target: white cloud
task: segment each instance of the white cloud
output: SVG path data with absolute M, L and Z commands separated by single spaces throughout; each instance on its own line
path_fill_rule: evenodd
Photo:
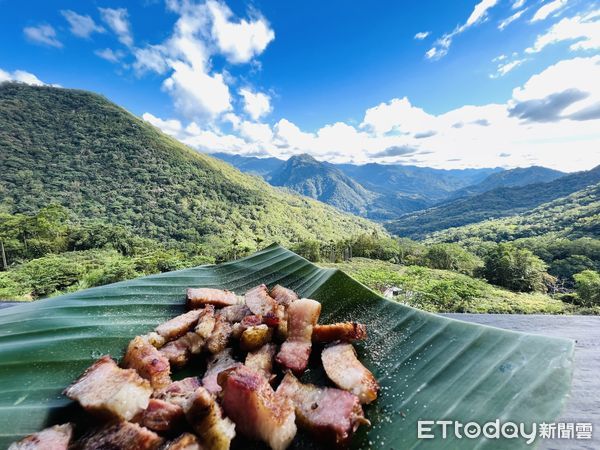
M 274 39 L 275 35 L 268 23 L 263 17 L 258 17 L 250 21 L 243 19 L 237 22 L 232 20 L 233 15 L 230 9 L 223 3 L 215 1 L 209 1 L 207 5 L 212 18 L 212 36 L 221 52 L 225 54 L 229 61 L 233 63 L 244 63 L 249 61 L 255 56 L 262 53 L 270 42 Z
M 107 25 L 117 36 L 120 42 L 129 47 L 133 46 L 133 38 L 129 21 L 127 9 L 123 8 L 99 8 L 100 13 L 103 20 Z
M 407 97 L 400 99 L 396 98 L 387 103 L 382 103 L 374 107 L 367 109 L 360 127 L 372 130 L 375 135 L 382 135 L 394 131 L 405 133 L 419 133 L 430 129 L 435 118 L 427 113 L 422 109 L 412 105 Z
M 110 62 L 115 63 L 119 62 L 125 55 L 122 51 L 119 50 L 115 51 L 109 48 L 99 49 L 94 52 L 97 56 Z
M 21 70 L 16 70 L 12 72 L 5 71 L 0 68 L 0 83 L 7 81 L 18 82 L 31 85 L 38 86 L 45 86 L 62 87 L 58 84 L 48 84 L 42 81 L 36 76 L 29 72 Z
M 571 50 L 596 50 L 600 49 L 600 10 L 598 10 L 582 15 L 577 15 L 570 18 L 565 18 L 551 26 L 546 33 L 538 36 L 533 46 L 526 49 L 526 53 L 537 53 L 547 46 L 553 44 L 564 41 L 575 41 L 570 47 Z
M 514 0 L 511 6 L 512 9 L 518 9 L 522 7 L 525 4 L 526 0 Z
M 523 14 L 529 8 L 525 8 L 523 9 L 518 11 L 512 15 L 505 19 L 500 22 L 498 26 L 498 29 L 502 31 L 503 30 L 510 24 L 520 18 Z
M 429 59 L 438 59 L 446 55 L 451 45 L 454 38 L 465 31 L 469 28 L 483 21 L 487 18 L 488 11 L 498 3 L 498 0 L 482 0 L 477 4 L 476 4 L 472 12 L 464 24 L 455 28 L 452 32 L 445 34 L 436 41 L 433 46 L 426 53 L 426 57 Z
M 544 20 L 554 13 L 566 6 L 568 0 L 554 0 L 545 4 L 538 9 L 535 13 L 531 20 L 532 23 L 539 21 Z
M 257 120 L 271 112 L 272 108 L 270 102 L 270 97 L 264 93 L 254 92 L 247 88 L 242 88 L 239 92 L 244 101 L 244 109 L 246 112 L 252 119 Z
M 169 69 L 169 65 L 165 56 L 166 50 L 164 46 L 160 45 L 149 45 L 143 48 L 137 48 L 133 50 L 135 60 L 133 66 L 135 70 L 138 74 L 142 74 L 148 71 L 155 72 L 159 74 L 164 74 Z
M 106 32 L 104 28 L 96 24 L 94 20 L 88 15 L 81 15 L 71 10 L 62 10 L 61 13 L 69 24 L 71 32 L 78 37 L 87 38 L 95 32 L 101 33 Z
M 59 48 L 60 48 L 64 45 L 57 38 L 55 29 L 51 25 L 45 24 L 40 25 L 36 26 L 25 27 L 23 31 L 27 39 L 35 43 L 49 46 Z
M 526 61 L 526 59 L 517 59 L 512 61 L 504 63 L 500 63 L 497 67 L 497 72 L 494 74 L 490 75 L 491 78 L 495 78 L 504 76 L 506 74 Z
M 425 31 L 423 32 L 419 32 L 415 34 L 414 39 L 421 40 L 425 39 L 426 38 L 430 35 L 430 33 L 429 31 Z
M 176 119 L 170 119 L 164 120 L 159 118 L 147 112 L 142 115 L 143 119 L 151 124 L 156 127 L 160 129 L 167 134 L 173 136 L 179 136 L 183 129 L 182 125 L 180 121 Z

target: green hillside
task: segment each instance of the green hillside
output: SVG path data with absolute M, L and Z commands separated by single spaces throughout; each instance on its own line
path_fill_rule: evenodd
M 389 231 L 399 236 L 417 238 L 422 238 L 434 232 L 488 220 L 511 216 L 526 212 L 541 205 L 566 196 L 600 182 L 600 165 L 591 170 L 572 174 L 561 177 L 551 182 L 534 184 L 520 187 L 512 187 L 495 189 L 472 197 L 463 198 L 412 214 L 408 214 L 396 220 L 390 222 L 385 226 Z
M 531 184 L 544 183 L 552 181 L 565 175 L 565 173 L 555 170 L 538 166 L 531 166 L 531 167 L 511 169 L 491 174 L 481 182 L 453 192 L 450 198 L 454 199 L 462 197 L 480 194 L 497 188 L 525 186 Z
M 311 155 L 304 154 L 290 157 L 285 163 L 271 174 L 269 181 L 273 186 L 283 186 L 308 197 L 316 199 L 342 210 L 363 216 L 367 215 L 370 205 L 378 195 L 371 192 L 333 166 L 316 161 Z
M 381 228 L 368 221 L 345 214 L 330 206 L 274 188 L 259 178 L 244 174 L 223 162 L 192 150 L 99 95 L 83 91 L 5 83 L 0 85 L 0 207 L 7 213 L 34 213 L 50 203 L 60 203 L 80 218 L 95 219 L 127 227 L 140 235 L 164 242 L 172 240 L 200 242 L 209 247 L 233 242 L 242 243 L 252 249 L 260 242 L 278 241 L 287 245 L 305 239 L 330 240 Z
M 467 242 L 475 240 L 500 242 L 542 236 L 551 234 L 555 237 L 574 239 L 585 237 L 600 238 L 600 182 L 575 193 L 541 205 L 534 209 L 521 214 L 505 218 L 485 221 L 460 227 L 452 228 L 434 233 L 429 236 L 428 240 L 435 242 Z

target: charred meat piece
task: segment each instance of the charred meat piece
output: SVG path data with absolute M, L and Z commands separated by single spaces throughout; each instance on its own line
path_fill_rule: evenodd
M 277 394 L 289 398 L 293 403 L 300 427 L 307 430 L 317 439 L 327 443 L 333 443 L 341 447 L 348 444 L 353 434 L 360 425 L 364 424 L 371 425 L 365 417 L 358 397 L 346 391 L 334 388 L 320 387 L 310 384 L 302 384 L 288 371 L 277 390 Z
M 77 448 L 80 450 L 97 450 L 101 449 L 120 450 L 157 450 L 163 441 L 162 438 L 152 431 L 133 423 L 127 422 L 121 422 L 110 425 L 110 424 L 82 438 Z
M 266 285 L 262 284 L 246 292 L 244 299 L 247 307 L 251 310 L 253 314 L 263 316 L 269 316 L 267 315 L 276 316 L 277 314 L 278 304 L 269 294 Z
M 294 408 L 287 398 L 276 395 L 264 376 L 244 366 L 221 372 L 218 378 L 219 383 L 223 389 L 222 404 L 225 413 L 235 422 L 237 431 L 249 438 L 260 440 L 267 443 L 274 450 L 282 450 L 288 447 L 296 433 Z
M 180 436 L 174 440 L 170 442 L 163 448 L 160 450 L 204 450 L 200 443 L 197 437 L 190 433 L 185 433 Z
M 130 343 L 122 363 L 125 368 L 135 369 L 140 376 L 150 381 L 153 389 L 161 389 L 171 383 L 170 374 L 170 365 L 168 359 L 158 350 L 140 336 L 136 336 Z
M 225 349 L 228 343 L 232 333 L 232 325 L 224 319 L 222 315 L 216 315 L 216 322 L 214 328 L 212 332 L 206 341 L 206 350 L 213 354 L 217 354 Z
M 240 366 L 242 364 L 232 358 L 232 349 L 228 348 L 214 355 L 209 359 L 206 372 L 202 381 L 202 385 L 212 394 L 216 394 L 220 392 L 221 388 L 217 382 L 218 375 L 223 371 L 231 368 Z
M 321 309 L 321 304 L 315 300 L 307 299 L 301 299 L 292 303 L 288 308 L 288 336 L 277 355 L 276 360 L 282 367 L 292 370 L 294 373 L 299 374 L 303 373 L 307 366 L 312 344 L 312 337 L 313 327 L 317 324 Z
M 186 407 L 186 418 L 200 438 L 203 445 L 212 450 L 229 450 L 232 439 L 235 437 L 236 433 L 234 423 L 229 418 L 224 416 L 221 408 L 211 394 L 205 388 L 199 387 L 190 398 Z
M 85 409 L 98 414 L 112 416 L 124 420 L 130 420 L 147 407 L 152 390 L 149 382 L 138 375 L 134 369 L 122 369 L 108 356 L 103 356 L 82 374 L 79 379 L 65 390 L 64 394 L 70 398 L 79 402 Z
M 190 330 L 197 323 L 200 316 L 203 312 L 203 309 L 195 309 L 167 321 L 157 326 L 155 330 L 158 334 L 168 340 L 172 340 L 182 336 Z
M 214 315 L 214 307 L 210 305 L 201 310 L 197 325 L 193 331 L 188 332 L 179 338 L 164 345 L 160 350 L 163 355 L 175 366 L 180 367 L 186 364 L 192 355 L 201 353 L 206 346 L 216 327 L 217 319 Z
M 320 343 L 330 343 L 336 341 L 340 341 L 361 340 L 366 339 L 367 336 L 366 325 L 355 322 L 344 322 L 340 323 L 321 325 L 318 324 L 313 328 L 312 341 Z
M 379 386 L 374 376 L 358 359 L 354 347 L 348 343 L 339 343 L 328 347 L 323 350 L 321 357 L 323 365 L 328 377 L 339 387 L 357 395 L 362 403 L 370 403 L 376 399 Z
M 263 375 L 270 383 L 275 377 L 273 373 L 273 360 L 277 349 L 275 344 L 269 343 L 263 346 L 258 350 L 248 353 L 245 360 L 245 366 Z
M 184 422 L 184 411 L 182 407 L 164 400 L 152 398 L 149 402 L 147 409 L 144 411 L 141 422 L 142 425 L 149 429 L 160 432 L 179 429 Z
M 278 284 L 271 288 L 269 293 L 272 298 L 274 298 L 277 303 L 286 307 L 290 305 L 294 301 L 299 299 L 298 295 L 293 291 Z
M 189 397 L 195 392 L 197 388 L 201 386 L 200 380 L 196 377 L 189 377 L 178 381 L 175 381 L 165 388 L 159 391 L 155 391 L 154 398 L 160 399 L 169 402 L 169 403 L 183 407 L 187 404 Z
M 244 318 L 252 313 L 245 304 L 238 304 L 225 307 L 219 310 L 219 314 L 220 314 L 224 317 L 227 322 L 234 323 L 241 322 Z
M 272 329 L 263 323 L 262 325 L 254 326 L 247 328 L 242 334 L 240 338 L 240 349 L 247 351 L 251 351 L 256 350 L 260 348 L 264 345 L 271 341 L 273 333 Z
M 72 437 L 73 431 L 73 427 L 69 422 L 68 424 L 58 425 L 51 427 L 30 435 L 17 442 L 11 444 L 8 448 L 8 450 L 68 450 Z
M 239 303 L 237 296 L 232 291 L 209 288 L 191 288 L 187 290 L 187 305 L 188 309 L 193 309 L 208 305 L 213 305 L 217 307 L 224 307 L 234 305 Z

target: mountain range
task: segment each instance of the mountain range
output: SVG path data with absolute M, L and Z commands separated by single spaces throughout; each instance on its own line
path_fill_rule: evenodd
M 243 171 L 261 176 L 272 185 L 285 187 L 299 193 L 332 205 L 340 209 L 378 221 L 396 220 L 411 212 L 417 216 L 419 212 L 460 200 L 469 203 L 468 198 L 500 189 L 553 181 L 565 175 L 563 172 L 538 166 L 505 170 L 498 168 L 447 170 L 406 165 L 369 163 L 362 165 L 321 162 L 306 154 L 293 156 L 286 161 L 271 157 L 262 158 L 216 153 L 215 156 L 228 162 Z M 397 226 L 400 233 L 406 232 L 400 223 L 389 227 L 393 232 Z M 410 230 L 408 235 L 416 235 Z
M 140 235 L 164 241 L 188 241 L 208 246 L 230 245 L 232 241 L 254 249 L 260 241 L 277 241 L 287 245 L 301 240 L 316 239 L 327 241 L 365 232 L 383 231 L 380 226 L 315 200 L 273 187 L 261 179 L 243 173 L 221 160 L 194 151 L 101 96 L 85 91 L 11 83 L 1 83 L 0 91 L 0 209 L 10 213 L 32 213 L 51 203 L 58 203 L 68 208 L 75 217 L 100 220 L 128 227 Z

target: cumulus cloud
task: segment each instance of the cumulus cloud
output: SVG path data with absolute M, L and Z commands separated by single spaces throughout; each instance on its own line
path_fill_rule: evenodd
M 429 31 L 425 31 L 423 32 L 419 32 L 415 34 L 414 39 L 418 40 L 422 40 L 426 38 L 430 35 L 430 33 Z
M 554 0 L 550 2 L 545 4 L 538 9 L 535 13 L 531 20 L 532 23 L 544 20 L 554 13 L 566 6 L 568 0 Z
M 507 18 L 501 21 L 498 26 L 498 29 L 502 31 L 503 30 L 509 25 L 520 18 L 527 10 L 529 8 L 525 8 L 523 9 L 518 11 Z
M 129 47 L 133 46 L 133 38 L 127 9 L 123 8 L 99 8 L 100 13 L 103 20 L 106 24 L 117 36 L 120 42 Z
M 14 82 L 18 82 L 31 85 L 38 86 L 43 86 L 49 84 L 42 82 L 38 77 L 31 73 L 26 71 L 20 70 L 16 70 L 12 72 L 6 71 L 0 69 L 0 83 L 9 81 Z M 56 84 L 51 84 L 51 86 L 57 87 L 61 87 Z
M 509 115 L 528 121 L 539 122 L 555 122 L 562 118 L 561 114 L 568 107 L 581 100 L 587 98 L 589 94 L 573 87 L 557 93 L 553 93 L 545 97 L 538 99 L 527 100 L 515 103 L 509 110 Z
M 393 99 L 389 102 L 380 104 L 374 107 L 367 109 L 361 127 L 370 129 L 376 134 L 381 135 L 390 132 L 394 130 L 405 133 L 412 132 L 421 133 L 430 131 L 434 121 L 434 117 L 426 113 L 423 109 L 413 106 L 407 97 Z
M 539 52 L 547 46 L 564 41 L 574 41 L 570 46 L 571 50 L 600 50 L 600 9 L 585 14 L 581 14 L 570 18 L 565 18 L 551 26 L 547 32 L 538 36 L 533 46 L 526 49 L 526 53 L 535 53 Z
M 446 55 L 451 45 L 454 38 L 471 27 L 486 20 L 489 10 L 495 6 L 498 2 L 498 0 L 481 0 L 474 8 L 470 15 L 464 24 L 456 27 L 452 32 L 445 34 L 437 40 L 434 44 L 426 53 L 426 57 L 429 59 L 438 59 Z
M 57 38 L 55 29 L 51 25 L 45 24 L 41 24 L 41 25 L 25 27 L 23 31 L 27 39 L 32 42 L 38 44 L 59 48 L 63 47 L 62 42 Z
M 393 146 L 385 149 L 381 151 L 373 153 L 371 157 L 376 159 L 380 158 L 393 157 L 399 156 L 414 155 L 418 151 L 417 149 L 409 146 Z
M 71 32 L 76 36 L 83 38 L 89 38 L 94 32 L 101 33 L 106 32 L 104 28 L 96 24 L 94 20 L 88 15 L 81 15 L 71 10 L 62 10 L 61 13 L 69 24 Z
M 246 112 L 252 119 L 257 120 L 269 113 L 272 109 L 269 96 L 263 93 L 253 91 L 247 88 L 242 88 L 239 92 L 244 102 L 244 109 Z
M 254 19 L 249 21 L 244 19 L 237 21 L 233 20 L 233 14 L 229 8 L 223 3 L 215 1 L 210 1 L 207 3 L 209 12 L 212 17 L 212 35 L 220 51 L 225 54 L 228 60 L 233 63 L 244 63 L 249 61 L 255 56 L 263 52 L 267 46 L 276 36 L 264 17 L 259 16 Z

